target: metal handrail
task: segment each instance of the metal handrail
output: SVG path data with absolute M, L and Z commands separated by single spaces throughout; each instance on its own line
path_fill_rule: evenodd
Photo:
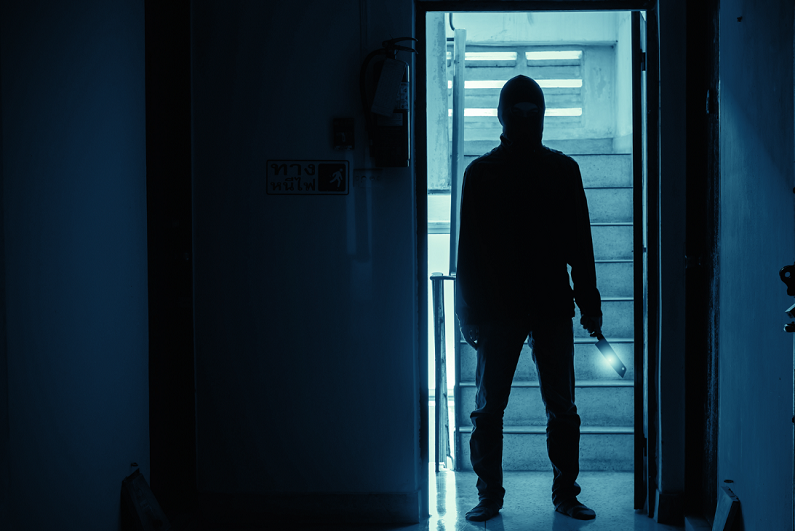
M 435 373 L 435 443 L 434 457 L 436 473 L 439 469 L 440 456 L 446 461 L 448 457 L 453 460 L 450 450 L 447 377 L 446 358 L 445 321 L 444 296 L 444 280 L 455 280 L 455 276 L 446 275 L 436 272 L 431 274 L 434 327 Z

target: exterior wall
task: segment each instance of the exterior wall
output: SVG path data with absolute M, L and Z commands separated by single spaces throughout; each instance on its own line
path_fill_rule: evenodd
M 420 488 L 428 470 L 419 453 L 419 375 L 416 237 L 412 175 L 409 168 L 384 169 L 371 187 L 354 187 L 344 196 L 267 196 L 265 178 L 268 159 L 347 159 L 352 169 L 374 166 L 365 153 L 367 142 L 358 88 L 359 68 L 366 54 L 391 36 L 412 35 L 411 2 L 219 2 L 197 0 L 193 4 L 194 233 L 198 486 L 208 518 L 257 510 L 300 511 L 300 515 L 344 513 L 340 518 L 418 521 L 420 510 Z M 356 151 L 336 152 L 331 147 L 331 121 L 338 116 L 356 117 Z
M 130 0 L 111 2 L 84 0 L 70 2 L 24 1 L 0 3 L 0 33 L 2 37 L 2 169 L 9 418 L 10 482 L 7 529 L 79 529 L 103 531 L 118 528 L 121 480 L 135 469 L 129 463 L 136 462 L 149 480 L 147 286 L 144 87 L 144 3 Z
M 784 310 L 793 303 L 776 272 L 795 257 L 795 228 L 793 224 L 793 28 L 793 3 L 725 0 L 720 5 L 720 71 L 721 175 L 719 397 L 718 483 L 733 479 L 731 488 L 741 501 L 742 530 L 792 529 L 793 447 L 793 342 L 791 335 L 783 332 Z

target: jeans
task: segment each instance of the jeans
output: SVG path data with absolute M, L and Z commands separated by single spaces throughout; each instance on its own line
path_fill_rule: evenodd
M 552 500 L 555 507 L 580 493 L 580 487 L 576 482 L 579 471 L 579 454 L 580 420 L 575 403 L 575 389 L 573 331 L 571 318 L 549 318 L 533 323 L 518 321 L 480 325 L 477 353 L 476 384 L 476 408 L 470 416 L 473 426 L 470 442 L 471 463 L 478 477 L 477 486 L 480 499 L 503 500 L 505 492 L 502 484 L 503 418 L 523 342 L 529 336 L 547 417 L 546 438 L 547 450 L 553 471 Z

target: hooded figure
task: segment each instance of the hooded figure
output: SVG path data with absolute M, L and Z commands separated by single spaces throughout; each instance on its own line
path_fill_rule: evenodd
M 541 146 L 545 108 L 545 102 L 542 88 L 532 79 L 522 74 L 507 81 L 501 90 L 498 107 L 498 118 L 503 127 L 503 134 L 511 144 L 534 149 Z
M 498 117 L 503 129 L 500 145 L 470 163 L 463 176 L 456 275 L 456 310 L 463 337 L 475 352 L 475 410 L 471 412 L 470 460 L 477 477 L 478 505 L 466 514 L 467 520 L 484 521 L 496 516 L 502 508 L 505 492 L 502 473 L 503 418 L 522 345 L 529 336 L 547 416 L 547 452 L 553 468 L 552 501 L 557 511 L 576 519 L 593 519 L 596 513 L 578 501 L 579 448 L 580 420 L 574 400 L 575 380 L 573 322 L 576 304 L 582 313 L 580 323 L 592 336 L 602 333 L 601 297 L 596 285 L 596 273 L 588 206 L 578 164 L 571 157 L 542 145 L 545 99 L 539 84 L 522 74 L 506 82 L 499 96 Z

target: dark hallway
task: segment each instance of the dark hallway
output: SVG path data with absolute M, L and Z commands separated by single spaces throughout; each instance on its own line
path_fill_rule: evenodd
M 445 0 L 250 1 L 4 0 L 0 7 L 0 530 L 121 529 L 121 480 L 139 469 L 174 529 L 429 529 L 478 500 L 472 476 L 429 473 L 428 303 L 429 119 L 426 14 L 462 11 L 642 11 L 646 30 L 631 54 L 642 68 L 645 109 L 633 124 L 643 132 L 643 186 L 634 201 L 642 260 L 643 312 L 634 332 L 643 364 L 635 382 L 642 387 L 632 472 L 622 471 L 615 496 L 584 470 L 582 499 L 596 500 L 594 530 L 607 528 L 621 510 L 645 529 L 711 529 L 726 487 L 740 500 L 732 530 L 794 530 L 795 403 L 793 345 L 784 311 L 795 303 L 777 273 L 795 260 L 795 7 L 786 0 L 538 0 L 457 2 Z M 406 105 L 390 118 L 404 124 L 403 136 L 379 140 L 382 151 L 373 156 L 359 90 L 360 68 L 369 53 L 397 37 L 415 37 L 417 54 L 398 52 L 411 72 L 403 85 Z M 510 475 L 518 493 L 499 517 L 479 526 L 509 530 L 541 522 L 561 530 L 573 528 L 549 503 L 548 487 L 523 489 L 523 479 Z M 475 527 L 459 518 L 454 529 Z

